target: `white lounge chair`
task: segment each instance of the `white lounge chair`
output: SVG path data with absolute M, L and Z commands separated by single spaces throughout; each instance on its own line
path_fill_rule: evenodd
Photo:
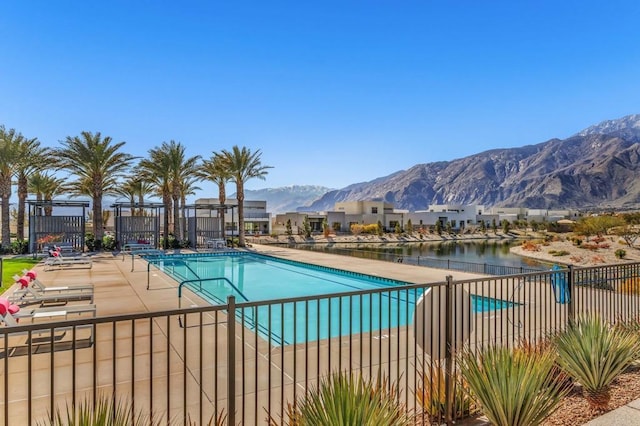
M 33 304 L 37 303 L 41 305 L 49 303 L 65 303 L 72 301 L 88 300 L 93 302 L 93 289 L 84 289 L 61 291 L 42 291 L 29 286 L 29 281 L 27 277 L 21 277 L 15 282 L 19 286 L 8 298 L 9 302 L 23 305 L 26 304 Z
M 23 277 L 16 275 L 13 277 L 16 282 L 22 278 L 26 277 L 30 282 L 31 286 L 35 289 L 47 294 L 47 293 L 52 294 L 59 292 L 79 291 L 88 292 L 94 292 L 94 284 L 85 284 L 65 286 L 47 286 L 42 283 L 37 277 L 36 271 L 23 269 Z
M 16 305 L 12 305 L 8 299 L 4 298 L 0 298 L 0 318 L 5 325 L 10 326 L 14 326 L 18 325 L 18 320 L 25 318 L 33 320 L 44 319 L 50 320 L 56 318 L 59 320 L 68 319 L 70 315 L 76 315 L 89 314 L 94 318 L 96 313 L 96 308 L 95 304 L 81 305 L 74 305 L 59 307 L 50 307 L 26 309 L 17 307 Z
M 58 251 L 56 255 L 46 258 L 44 265 L 46 270 L 50 269 L 54 267 L 75 266 L 77 265 L 88 266 L 88 268 L 92 268 L 92 258 L 85 256 L 73 256 L 71 257 L 63 256 Z

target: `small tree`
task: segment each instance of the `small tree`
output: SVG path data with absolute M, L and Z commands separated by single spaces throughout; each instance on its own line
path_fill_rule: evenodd
M 405 226 L 405 232 L 409 234 L 412 234 L 413 232 L 413 227 L 411 219 L 408 219 L 408 220 Z
M 291 237 L 293 235 L 292 228 L 291 220 L 289 218 L 286 223 L 286 232 L 287 236 Z
M 326 216 L 323 220 L 322 224 L 323 234 L 325 238 L 329 237 L 330 233 L 330 230 Z
M 380 237 L 381 236 L 384 234 L 384 229 L 381 221 L 379 219 L 377 222 L 377 233 Z
M 394 228 L 395 233 L 399 235 L 400 234 L 402 233 L 402 227 L 401 227 L 399 222 L 397 222 L 395 226 L 395 230 Z
M 453 229 L 452 226 L 451 221 L 447 221 L 445 227 L 446 232 L 447 234 L 451 234 L 453 233 Z
M 486 233 L 486 224 L 484 220 L 481 220 L 479 226 L 480 224 L 480 232 L 482 233 Z
M 311 237 L 311 227 L 308 218 L 308 216 L 305 216 L 303 222 L 303 231 L 304 237 L 308 239 L 309 238 Z
M 497 234 L 497 223 L 495 218 L 493 218 L 492 221 L 491 227 L 494 234 Z
M 438 235 L 442 235 L 442 225 L 439 219 L 435 224 L 435 231 Z
M 507 220 L 505 218 L 502 222 L 502 230 L 504 234 L 505 234 L 509 233 L 510 229 L 510 222 Z
M 531 226 L 532 231 L 537 232 L 539 228 L 539 224 L 534 220 L 532 220 L 529 222 L 530 228 Z

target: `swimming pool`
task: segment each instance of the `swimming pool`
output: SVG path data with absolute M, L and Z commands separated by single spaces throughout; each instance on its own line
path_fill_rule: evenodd
M 246 301 L 281 300 L 299 297 L 311 297 L 309 300 L 263 305 L 244 311 L 242 318 L 246 326 L 257 330 L 275 344 L 298 343 L 407 325 L 411 323 L 416 302 L 424 289 L 405 289 L 411 283 L 287 260 L 251 253 L 237 252 L 232 254 L 196 255 L 164 258 L 154 261 L 158 267 L 172 276 L 178 281 L 207 279 L 201 282 L 194 281 L 185 285 L 212 303 L 226 303 L 228 295 L 235 295 L 238 302 Z M 513 307 L 513 302 L 471 295 L 472 313 L 479 313 Z M 372 292 L 353 296 L 313 297 L 337 293 L 355 292 L 361 290 L 372 290 Z

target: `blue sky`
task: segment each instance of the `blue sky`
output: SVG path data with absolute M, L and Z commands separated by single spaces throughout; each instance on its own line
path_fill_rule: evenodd
M 418 1 L 233 2 L 8 0 L 0 3 L 0 36 L 3 60 L 0 69 L 0 123 L 55 147 L 64 137 L 88 130 L 126 141 L 126 151 L 141 157 L 150 149 L 172 139 L 183 142 L 191 153 L 206 156 L 235 144 L 263 151 L 263 163 L 273 166 L 266 181 L 248 181 L 247 189 L 310 183 L 337 188 L 383 176 L 419 163 L 456 159 L 489 149 L 518 146 L 567 137 L 596 122 L 640 112 L 640 2 L 634 1 Z M 204 185 L 200 196 L 216 196 L 212 186 Z

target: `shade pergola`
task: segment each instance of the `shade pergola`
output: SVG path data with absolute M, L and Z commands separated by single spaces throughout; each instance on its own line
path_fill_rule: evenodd
M 85 241 L 86 210 L 91 204 L 87 201 L 50 200 L 27 200 L 29 221 L 29 253 L 35 253 L 46 246 L 58 243 L 66 243 L 71 245 L 75 250 L 84 251 Z M 52 215 L 55 210 L 59 212 L 60 208 L 66 208 L 68 215 Z
M 232 227 L 228 230 L 232 231 L 235 220 L 234 210 L 237 208 L 237 204 L 203 203 L 198 203 L 185 206 L 185 214 L 187 221 L 188 238 L 190 242 L 191 247 L 196 248 L 205 246 L 206 242 L 209 240 L 222 238 L 228 234 L 225 227 L 225 217 L 230 209 Z
M 122 247 L 124 244 L 141 242 L 148 243 L 155 248 L 159 247 L 160 241 L 160 218 L 165 208 L 164 203 L 142 203 L 118 202 L 109 206 L 114 209 L 114 223 L 116 243 L 118 247 Z M 141 215 L 133 216 L 134 210 L 143 211 Z

